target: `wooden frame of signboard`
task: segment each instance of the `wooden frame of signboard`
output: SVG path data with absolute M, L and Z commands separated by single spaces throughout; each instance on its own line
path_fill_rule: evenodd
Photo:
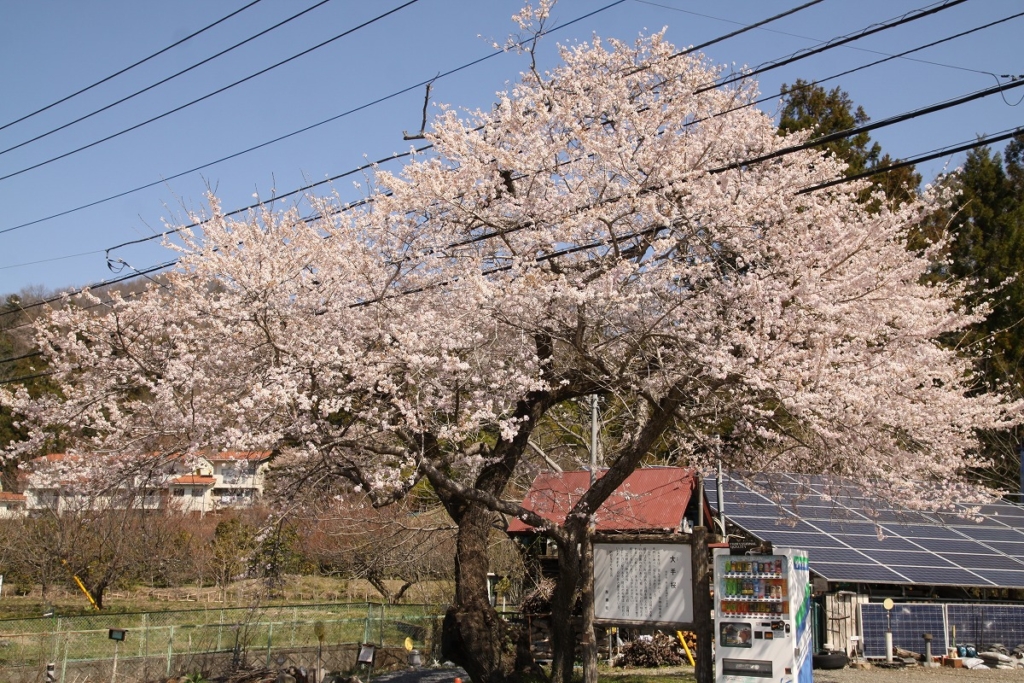
M 690 534 L 599 534 L 594 536 L 594 576 L 595 624 L 611 627 L 636 627 L 658 629 L 674 635 L 676 631 L 692 631 L 697 635 L 696 674 L 697 683 L 712 683 L 715 665 L 711 654 L 713 633 L 710 566 L 708 558 L 707 529 L 697 526 Z M 680 566 L 688 558 L 688 567 Z M 689 602 L 681 605 L 680 600 Z

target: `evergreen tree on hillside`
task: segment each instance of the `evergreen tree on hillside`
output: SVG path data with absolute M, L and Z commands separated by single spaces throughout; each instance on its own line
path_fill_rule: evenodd
M 793 85 L 782 85 L 783 107 L 779 121 L 779 131 L 787 133 L 810 129 L 814 131 L 811 139 L 854 128 L 869 122 L 870 118 L 861 106 L 855 106 L 847 93 L 838 87 L 828 91 L 820 86 L 798 79 Z M 868 133 L 862 133 L 830 142 L 822 147 L 848 164 L 845 174 L 849 177 L 869 171 L 881 170 L 895 162 L 888 154 L 884 154 L 880 145 L 872 141 Z M 872 186 L 861 196 L 866 200 L 874 190 L 883 190 L 889 198 L 902 204 L 913 197 L 922 179 L 910 166 L 879 174 L 871 178 Z
M 980 148 L 969 153 L 960 173 L 941 179 L 958 192 L 947 213 L 934 217 L 935 229 L 945 228 L 952 237 L 942 275 L 973 281 L 971 298 L 991 300 L 992 311 L 986 320 L 974 326 L 968 338 L 957 341 L 961 344 L 973 344 L 985 349 L 983 372 L 979 378 L 987 384 L 986 388 L 1007 385 L 1018 395 L 1024 395 L 1024 135 L 1012 140 L 1001 155 L 986 148 Z M 1018 490 L 1020 483 L 1020 449 L 1024 434 L 1019 428 L 1013 432 L 987 437 L 988 455 L 1001 465 L 993 472 L 999 476 L 993 483 L 1011 490 Z

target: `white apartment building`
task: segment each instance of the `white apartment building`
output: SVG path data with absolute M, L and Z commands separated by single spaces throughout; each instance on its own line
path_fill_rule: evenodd
M 0 490 L 0 519 L 24 516 L 26 513 L 26 496 L 10 492 Z
M 129 504 L 122 496 L 132 495 L 130 505 L 136 508 L 155 509 L 173 506 L 182 511 L 204 513 L 227 507 L 245 507 L 253 504 L 263 493 L 265 473 L 269 467 L 271 451 L 226 451 L 213 454 L 173 458 L 149 469 L 143 474 L 128 468 L 130 474 L 102 475 L 78 467 L 89 459 L 80 455 L 52 454 L 34 459 L 21 477 L 23 506 L 26 511 L 46 509 L 57 510 L 118 508 Z M 111 476 L 121 476 L 122 484 L 110 483 Z

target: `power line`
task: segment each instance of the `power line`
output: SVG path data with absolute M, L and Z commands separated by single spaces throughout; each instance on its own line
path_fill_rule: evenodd
M 96 206 L 192 173 L 295 136 L 415 89 L 422 87 L 430 81 L 422 81 L 412 85 L 324 120 L 224 157 L 128 190 L 63 211 L 24 223 L 0 230 L 0 235 Z M 938 45 L 1024 16 L 1021 12 L 894 54 L 885 56 L 881 59 L 808 83 L 803 89 L 809 88 Z M 719 116 L 770 101 L 782 96 L 782 92 L 769 95 L 714 115 Z M 546 31 L 544 35 L 551 33 L 626 1 L 618 0 L 611 4 Z M 445 72 L 430 80 L 435 81 L 501 54 L 496 52 Z M 740 32 L 734 32 L 685 51 L 680 54 L 708 46 Z M 52 261 L 56 259 L 43 260 L 0 267 L 4 269 Z M 102 253 L 102 249 L 58 258 L 60 259 Z M 747 26 L 747 30 L 759 27 L 764 21 Z
M 886 173 L 890 171 L 985 146 L 1024 134 L 1024 126 L 990 136 L 984 136 L 973 141 L 953 146 L 949 146 L 905 160 L 893 163 L 883 168 L 874 169 L 852 176 L 846 176 L 798 190 L 795 194 L 800 195 Z M 607 245 L 610 240 L 603 240 L 586 245 L 578 245 L 537 257 L 538 262 L 550 260 L 559 256 Z M 140 271 L 135 274 L 93 285 L 92 288 L 113 284 L 142 275 L 146 275 L 174 265 L 178 261 L 174 260 Z M 62 297 L 57 297 L 23 306 L 16 311 L 0 312 L 0 316 L 54 302 Z M 633 233 L 611 240 L 616 243 L 634 238 L 661 228 L 655 227 L 639 233 Z M 39 351 L 22 356 L 5 359 L 0 359 L 0 363 L 10 362 L 43 354 Z M 1 382 L 3 384 L 49 375 L 54 373 L 43 373 Z M 460 246 L 489 237 L 483 236 L 451 246 Z M 486 271 L 486 274 L 504 271 L 508 267 L 499 267 Z M 374 303 L 374 300 L 350 304 L 350 306 L 362 306 Z M 26 326 L 31 323 L 25 323 L 7 329 L 9 331 Z M 415 293 L 420 290 L 404 292 L 392 296 L 398 296 Z M 88 308 L 107 304 L 110 300 L 92 305 Z
M 42 139 L 101 113 L 172 80 L 220 57 L 284 25 L 331 1 L 329 0 L 320 0 L 320 2 L 285 19 L 270 27 L 235 44 L 215 54 L 133 93 L 62 125 L 17 144 L 0 151 L 1 155 Z
M 428 80 L 424 80 L 318 122 L 248 148 L 186 170 L 119 193 L 31 221 L 0 230 L 2 234 L 57 218 L 153 187 L 240 156 L 309 131 L 399 96 L 503 54 L 504 50 L 499 50 L 439 74 Z M 611 3 L 547 30 L 539 35 L 547 35 L 567 27 L 625 2 L 627 0 L 616 0 Z M 516 47 L 524 45 L 526 41 L 521 41 Z
M 897 161 L 884 167 L 866 171 L 847 177 L 843 177 L 799 190 L 795 194 L 804 194 L 845 183 L 863 179 L 901 168 L 949 156 L 1013 138 L 1024 133 L 1024 127 L 1013 128 L 994 135 L 981 138 L 971 142 L 947 147 L 910 159 Z
M 920 110 L 915 110 L 899 116 L 864 125 L 860 127 L 838 132 L 833 137 L 819 138 L 803 144 L 799 149 L 804 149 L 824 144 L 834 139 L 839 139 L 896 123 L 928 113 L 955 106 L 998 92 L 1024 84 L 1023 80 L 996 86 L 961 98 Z M 883 26 L 891 28 L 927 15 L 923 12 L 934 13 L 961 3 L 967 0 L 951 0 L 940 7 L 927 10 L 921 10 L 905 14 Z M 172 234 L 187 228 L 198 227 L 202 223 L 193 223 L 158 234 L 121 243 L 107 249 L 108 258 L 111 252 L 124 247 L 149 241 Z M 882 29 L 876 25 L 862 31 L 831 41 L 823 49 L 830 49 L 841 45 L 855 38 L 849 37 L 867 35 Z M 224 215 L 229 216 L 256 208 L 261 204 L 256 203 Z M 803 55 L 797 59 L 806 58 L 822 51 L 820 48 L 812 51 L 802 51 Z M 289 196 L 309 189 L 316 185 L 309 185 L 281 196 Z M 716 88 L 719 84 L 696 89 L 695 93 L 707 92 Z M 793 61 L 794 57 L 786 57 L 772 64 L 779 65 Z M 766 159 L 754 159 L 735 163 L 742 164 L 752 163 Z M 766 158 L 775 158 L 784 152 L 781 150 Z M 816 2 L 809 2 L 798 9 L 816 4 Z M 773 18 L 784 16 L 791 12 L 786 12 Z M 787 148 L 787 150 L 798 151 L 797 148 Z M 723 168 L 712 172 L 719 172 L 729 168 Z M 317 183 L 327 182 L 340 176 Z M 677 53 L 673 58 L 678 56 L 684 53 Z M 725 82 L 731 82 L 736 79 L 730 79 Z M 424 150 L 432 146 L 426 146 Z M 692 48 L 688 51 L 696 50 Z
M 708 174 L 715 174 L 774 159 L 808 149 L 821 146 L 829 142 L 899 123 L 927 114 L 958 106 L 980 98 L 1018 87 L 1024 86 L 1024 80 L 1006 83 L 943 102 L 914 110 L 882 120 L 861 125 L 799 144 L 777 150 L 769 154 L 738 161 L 708 170 Z M 73 291 L 69 295 L 77 295 L 86 289 L 107 286 L 136 276 L 130 275 L 118 279 L 106 281 Z M 21 310 L 48 304 L 60 299 L 65 295 L 61 295 L 23 306 Z M 491 233 L 475 237 L 463 244 L 485 240 L 508 233 L 504 231 Z M 146 274 L 175 265 L 176 259 L 137 273 Z M 132 244 L 148 241 L 153 237 L 148 237 L 109 248 L 107 252 Z M 277 197 L 280 198 L 300 192 L 329 181 L 325 180 Z M 224 214 L 230 216 L 259 207 L 258 203 Z M 189 227 L 197 227 L 202 223 L 194 223 L 171 231 L 167 231 L 164 236 Z M 13 312 L 0 312 L 0 318 Z M 355 169 L 342 175 L 359 172 Z M 372 163 L 361 167 L 364 169 L 373 165 Z M 909 164 L 901 161 L 900 166 Z M 345 208 L 352 208 L 351 204 Z
M 853 41 L 930 16 L 963 3 L 968 0 L 948 0 L 944 3 L 909 12 L 896 19 L 870 26 L 860 31 L 834 39 L 816 47 L 798 51 L 788 57 L 759 65 L 753 69 L 735 75 L 707 88 L 718 87 L 761 74 L 834 48 L 839 47 Z M 699 94 L 703 90 L 697 90 L 694 94 Z
M 1020 12 L 940 39 L 915 47 L 851 69 L 809 83 L 799 89 L 805 89 L 899 58 L 977 32 L 1015 19 L 1024 16 L 1024 12 Z M 769 101 L 783 95 L 781 92 L 774 95 L 763 97 L 755 101 L 715 115 L 715 116 Z
M 676 58 L 741 34 L 790 15 L 820 3 L 824 0 L 810 0 L 810 1 L 747 26 L 743 28 L 718 37 L 701 44 L 676 53 L 671 58 Z M 162 238 L 188 228 L 198 227 L 202 223 L 194 223 L 179 227 L 171 230 L 142 238 L 125 242 L 112 246 L 106 250 L 108 254 L 111 252 L 124 247 L 151 241 L 155 239 Z M 337 176 L 333 176 L 323 181 L 294 190 L 278 197 L 287 197 L 307 190 L 317 185 L 332 181 L 344 176 L 352 173 L 353 170 Z M 229 216 L 256 208 L 261 204 L 258 202 L 251 205 L 237 209 L 225 215 Z M 897 19 L 900 22 L 892 25 L 894 26 L 914 19 L 905 19 L 910 13 Z M 428 145 L 416 151 L 419 152 L 424 151 L 432 148 L 432 145 Z M 696 92 L 704 92 L 717 86 L 711 86 L 711 87 L 698 90 Z M 407 90 L 424 85 L 430 81 L 424 81 L 417 86 L 413 86 Z M 950 0 L 954 4 L 967 1 L 965 0 Z M 604 10 L 625 0 L 619 0 L 620 1 L 601 9 Z M 801 59 L 817 53 L 811 53 L 799 58 Z M 356 171 L 364 170 L 366 166 L 356 169 Z M 843 43 L 837 43 L 831 47 L 836 47 Z M 526 41 L 522 41 L 517 45 L 523 45 Z M 584 17 L 579 18 L 573 21 L 578 21 Z M 829 46 L 823 49 L 831 49 Z M 851 37 L 849 40 L 856 39 Z M 3 230 L 0 234 L 7 231 Z
M 44 372 L 15 378 L 0 380 L 0 385 L 4 385 L 9 384 L 22 382 L 33 379 L 49 376 L 56 374 L 54 371 Z
M 1024 134 L 1024 126 L 995 135 L 979 138 L 971 142 L 945 148 L 918 156 L 877 169 L 864 172 L 854 176 L 842 177 L 817 185 L 800 189 L 795 194 L 805 194 L 841 184 L 852 182 L 907 166 L 914 165 L 946 156 L 974 149 L 1005 140 Z M 607 240 L 596 241 L 588 244 L 569 247 L 547 254 L 536 257 L 535 261 L 542 262 L 562 256 L 639 237 L 661 229 L 656 226 L 646 230 Z M 54 372 L 46 372 L 5 380 L 0 380 L 0 384 L 8 384 L 55 374 Z M 173 261 L 140 272 L 140 274 L 150 273 L 174 265 Z M 0 359 L 0 363 L 9 362 L 30 356 L 42 355 L 40 351 L 17 358 Z M 508 270 L 510 266 L 501 266 L 487 270 L 486 275 Z M 359 307 L 372 304 L 376 301 L 350 303 L 350 307 Z M 394 294 L 393 296 L 413 295 L 424 288 Z M 38 302 L 22 307 L 29 308 L 51 302 Z M 104 284 L 111 284 L 124 279 L 129 279 L 133 276 L 107 282 Z M 29 324 L 28 323 L 7 329 L 12 330 Z M 110 301 L 98 303 L 93 306 L 103 305 Z
M 770 64 L 769 68 L 812 56 L 825 50 L 840 46 L 857 38 L 905 23 L 959 4 L 967 0 L 951 0 L 937 7 L 933 6 L 924 10 L 918 10 L 904 14 L 896 19 L 881 25 L 874 25 L 856 33 L 841 37 L 830 41 L 825 45 L 812 50 L 804 50 Z M 108 257 L 108 263 L 112 260 L 109 256 L 110 252 L 124 247 L 150 241 L 157 238 L 162 238 L 187 228 L 198 227 L 202 223 L 194 223 L 151 236 L 118 244 L 107 249 Z M 339 178 L 365 169 L 368 165 L 364 166 L 304 187 L 276 197 L 281 198 L 293 195 Z M 871 124 L 867 124 L 873 129 L 881 127 L 923 114 L 920 110 Z M 968 101 L 995 92 L 1000 92 L 1004 89 L 1018 85 L 1024 85 L 1024 81 L 991 88 L 980 95 L 976 93 L 972 96 L 968 96 Z M 820 139 L 806 143 L 798 148 L 789 148 L 793 152 L 822 144 L 828 140 Z M 230 216 L 257 208 L 262 204 L 257 203 L 230 212 L 224 215 Z M 930 109 L 929 113 L 944 108 L 963 102 L 955 101 L 951 104 L 933 105 L 936 109 Z M 844 136 L 854 135 L 861 132 L 858 127 L 838 134 Z M 724 167 L 715 169 L 709 172 L 716 173 L 729 169 Z M 712 86 L 707 88 L 700 89 L 696 92 L 704 92 L 716 87 Z M 173 261 L 168 264 L 160 265 L 158 269 L 166 268 L 174 263 Z M 813 5 L 817 1 L 813 1 L 801 6 L 801 8 Z M 432 145 L 427 145 L 416 152 L 429 149 Z M 735 162 L 739 164 L 751 163 L 749 159 L 745 162 Z M 105 286 L 110 283 L 105 282 L 95 286 Z M 41 305 L 50 301 L 44 301 L 35 305 Z M 784 16 L 791 12 L 787 12 L 777 16 Z M 80 289 L 73 293 L 79 293 L 83 290 Z M 758 22 L 758 25 L 762 25 L 766 22 Z M 357 204 L 365 203 L 365 200 Z M 5 315 L 0 312 L 0 316 Z
M 8 363 L 30 358 L 37 357 L 42 355 L 42 351 L 35 351 L 15 357 L 0 359 L 0 363 Z
M 170 110 L 112 134 L 72 150 L 13 172 L 0 176 L 0 181 L 5 180 L 65 158 L 113 139 L 180 111 L 253 79 L 329 44 L 391 15 L 419 1 L 420 0 L 407 0 L 405 3 L 358 25 L 314 46 L 243 78 Z
M 737 162 L 709 171 L 711 174 L 777 158 L 795 152 L 824 145 L 831 142 L 899 123 L 928 114 L 959 106 L 990 95 L 1001 93 L 1014 88 L 1024 86 L 1024 80 L 1009 82 L 975 92 L 964 96 L 910 111 L 884 119 L 809 140 L 801 144 L 785 148 L 751 159 Z
M 741 22 L 716 16 L 692 11 L 648 0 L 632 0 L 635 2 L 695 16 L 733 24 L 743 24 Z M 909 58 L 908 61 L 912 61 L 952 69 L 987 75 L 992 75 L 992 73 L 975 69 L 923 59 Z M 813 37 L 772 29 L 763 29 L 764 31 L 790 37 L 817 42 L 822 42 L 820 38 Z M 887 53 L 862 47 L 850 47 L 850 49 L 888 57 L 899 57 L 903 55 L 891 55 Z
M 140 65 L 174 48 L 212 28 L 257 4 L 260 0 L 254 0 L 239 9 L 158 51 L 122 69 L 50 104 L 27 114 L 6 124 L 0 125 L 0 130 L 3 130 L 69 100 L 119 76 Z

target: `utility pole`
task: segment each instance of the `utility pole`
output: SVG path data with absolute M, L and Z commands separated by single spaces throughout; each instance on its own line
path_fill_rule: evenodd
M 598 651 L 594 625 L 595 615 L 594 570 L 593 538 L 596 527 L 596 510 L 591 513 L 581 557 L 582 563 L 581 571 L 583 608 L 582 613 L 582 646 L 584 683 L 598 683 L 597 671 Z M 599 443 L 598 403 L 599 399 L 596 394 L 591 396 L 591 433 L 590 456 L 590 488 L 596 483 L 597 456 Z

